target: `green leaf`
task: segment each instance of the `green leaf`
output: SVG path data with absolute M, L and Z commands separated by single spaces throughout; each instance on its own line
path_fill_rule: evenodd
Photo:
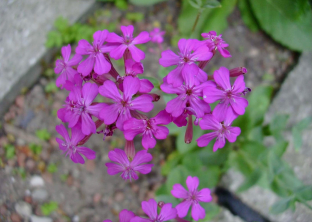
M 280 0 L 276 2 L 272 0 L 252 0 L 250 2 L 254 13 L 259 23 L 264 30 L 274 39 L 283 45 L 288 47 L 293 50 L 300 51 L 308 51 L 312 49 L 312 17 L 311 8 L 305 6 L 299 14 L 298 18 L 294 18 L 285 12 L 290 12 L 291 14 L 294 9 L 293 7 L 293 0 Z M 294 13 L 298 15 L 298 11 Z
M 52 163 L 48 165 L 47 170 L 48 172 L 53 173 L 57 172 L 58 169 L 56 164 Z
M 312 117 L 310 116 L 308 117 L 307 117 L 303 119 L 294 126 L 295 127 L 299 130 L 304 130 L 309 127 L 309 126 L 312 122 Z
M 194 8 L 196 9 L 200 9 L 202 5 L 202 0 L 188 0 L 189 4 Z
M 278 142 L 273 146 L 269 148 L 272 149 L 275 154 L 279 157 L 283 157 L 282 156 L 286 150 L 288 146 L 289 143 L 285 141 L 280 141 Z
M 149 1 L 145 0 L 130 0 L 131 3 L 135 5 L 142 6 L 148 6 L 158 3 L 165 1 L 167 0 L 147 0 Z
M 221 5 L 219 1 L 217 0 L 207 0 L 202 4 L 202 8 L 217 8 L 221 7 Z
M 252 11 L 250 4 L 248 0 L 238 0 L 238 5 L 241 15 L 242 18 L 245 24 L 251 31 L 255 32 L 259 30 L 259 27 L 256 19 Z
M 201 148 L 199 156 L 199 157 L 203 164 L 209 167 L 209 166 L 214 165 L 221 166 L 225 164 L 228 158 L 229 154 L 231 150 L 231 145 L 230 143 L 226 143 L 226 145 L 221 149 L 219 149 L 215 152 L 213 152 L 213 142 L 210 142 L 207 147 Z
M 124 0 L 117 0 L 115 1 L 115 5 L 118 9 L 125 10 L 126 10 L 128 6 L 127 2 Z
M 139 12 L 135 12 L 131 13 L 129 11 L 126 15 L 126 19 L 131 20 L 129 21 L 139 22 L 143 20 L 144 18 L 144 14 Z
M 69 27 L 68 20 L 60 16 L 60 17 L 57 18 L 54 23 L 55 28 L 59 30 L 60 31 L 64 31 Z
M 174 207 L 179 204 L 179 203 L 178 199 L 172 196 L 171 193 L 170 194 L 164 195 L 158 195 L 156 196 L 156 200 L 157 202 L 162 201 L 166 203 L 171 203 L 173 207 Z
M 299 129 L 294 127 L 293 129 L 292 127 L 292 134 L 295 150 L 297 150 L 298 151 L 301 147 L 302 146 L 302 142 L 301 133 L 302 133 Z
M 54 93 L 58 91 L 59 89 L 56 85 L 54 81 L 53 82 L 49 82 L 45 87 L 45 92 L 48 93 Z
M 54 211 L 58 209 L 58 203 L 54 201 L 49 201 L 51 202 L 46 203 L 41 206 L 41 211 L 43 215 L 47 216 L 49 215 Z
M 168 175 L 171 171 L 171 170 L 177 166 L 179 162 L 182 157 L 183 156 L 176 151 L 175 151 L 171 153 L 170 153 L 165 163 L 161 167 L 161 171 L 162 175 Z
M 198 177 L 200 182 L 199 187 L 199 189 L 205 188 L 208 187 L 208 188 L 212 188 L 216 187 L 219 181 L 221 173 L 220 167 L 216 166 L 209 166 L 207 167 L 202 167 L 198 169 L 195 171 L 191 171 L 190 174 L 192 176 L 196 176 Z
M 201 206 L 205 209 L 206 216 L 205 217 L 202 221 L 209 221 L 216 217 L 218 214 L 219 216 L 220 211 L 221 211 L 219 206 L 218 208 L 218 205 L 211 203 L 200 202 Z
M 303 200 L 308 201 L 312 200 L 312 186 L 308 185 L 303 185 L 305 186 L 302 186 L 294 190 L 295 195 L 300 199 Z
M 32 143 L 28 145 L 30 146 L 29 147 L 33 154 L 37 155 L 41 155 L 40 154 L 42 151 L 42 147 L 39 145 Z
M 182 165 L 186 167 L 187 169 L 191 171 L 195 171 L 202 167 L 202 163 L 199 159 L 199 152 L 192 152 L 194 153 L 190 153 L 186 155 L 185 154 L 182 160 Z
M 168 192 L 170 193 L 172 189 L 174 184 L 180 184 L 185 185 L 185 180 L 186 182 L 187 177 L 189 174 L 188 170 L 183 166 L 181 164 L 170 171 L 169 175 L 168 175 L 166 183 L 167 191 Z
M 234 9 L 236 5 L 237 0 L 222 0 L 221 3 L 222 7 L 210 9 L 205 10 L 203 14 L 202 16 L 204 17 L 204 13 L 205 13 L 205 21 L 200 30 L 200 33 L 206 33 L 212 30 L 213 30 L 220 34 L 221 33 L 228 27 L 227 17 L 231 14 Z M 206 11 L 209 11 L 207 10 L 211 10 L 211 14 L 206 15 Z
M 12 144 L 8 144 L 4 146 L 5 152 L 5 156 L 7 160 L 8 158 L 8 160 L 13 158 L 15 155 L 15 146 L 11 145 Z
M 242 192 L 247 190 L 258 182 L 262 175 L 262 171 L 260 169 L 256 169 L 250 176 L 245 178 L 245 180 L 240 186 L 237 191 L 238 192 Z
M 173 70 L 173 69 L 172 65 L 171 67 L 167 67 L 159 66 L 158 75 L 158 76 L 162 79 L 169 74 L 169 72 Z
M 48 129 L 40 129 L 42 130 L 37 130 L 35 133 L 38 138 L 42 140 L 49 140 L 51 138 L 51 134 L 46 130 Z
M 273 204 L 273 205 L 270 210 L 271 213 L 273 214 L 277 214 L 281 213 L 285 211 L 290 207 L 291 207 L 292 203 L 293 205 L 294 203 L 293 197 L 287 197 L 289 198 L 284 198 L 280 200 Z
M 289 115 L 287 114 L 276 114 L 273 118 L 269 125 L 270 130 L 273 136 L 275 134 L 280 134 L 281 131 L 285 129 L 287 123 L 289 118 Z

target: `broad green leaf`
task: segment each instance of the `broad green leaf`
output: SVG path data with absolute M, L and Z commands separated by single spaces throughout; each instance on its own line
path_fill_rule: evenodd
M 49 215 L 54 211 L 58 209 L 58 203 L 54 201 L 49 201 L 51 202 L 45 203 L 41 206 L 41 210 L 42 214 L 46 216 Z
M 15 146 L 14 146 L 10 144 L 4 146 L 5 151 L 5 155 L 6 159 L 12 159 L 15 155 Z
M 289 198 L 284 198 L 280 200 L 273 204 L 272 208 L 271 206 L 270 212 L 273 214 L 277 214 L 281 213 L 285 211 L 292 205 L 294 200 L 293 201 L 293 197 L 287 197 Z
M 300 199 L 303 200 L 308 201 L 312 200 L 312 186 L 308 185 L 303 185 L 305 186 L 302 186 L 294 190 L 295 195 Z
M 167 192 L 167 188 L 165 183 L 164 183 L 156 190 L 155 195 L 158 196 L 163 195 L 167 195 L 170 193 Z
M 267 151 L 267 148 L 261 143 L 254 141 L 246 141 L 240 144 L 242 145 L 239 148 L 239 152 L 243 152 L 249 160 L 254 161 L 252 162 L 258 161 L 262 154 Z
M 229 156 L 228 163 L 231 167 L 233 167 L 239 171 L 246 177 L 248 177 L 253 173 L 254 169 L 253 170 L 254 166 L 255 163 L 248 160 L 243 153 L 235 152 L 231 152 Z
M 167 0 L 130 0 L 130 4 L 131 3 L 135 5 L 142 6 L 148 6 L 158 3 L 165 1 Z
M 195 171 L 190 171 L 190 175 L 198 177 L 200 182 L 199 187 L 199 189 L 206 188 L 212 188 L 216 187 L 219 181 L 221 172 L 219 167 L 215 166 L 207 166 L 209 167 L 204 167 L 200 168 Z
M 133 13 L 128 12 L 126 15 L 126 19 L 131 20 L 129 21 L 139 22 L 143 20 L 144 18 L 144 14 L 139 12 L 131 12 Z
M 254 16 L 253 12 L 251 10 L 250 4 L 248 0 L 238 0 L 238 5 L 241 15 L 242 18 L 245 24 L 251 31 L 255 32 L 259 30 L 259 27 L 255 17 Z
M 219 166 L 224 165 L 228 158 L 229 152 L 230 154 L 232 144 L 228 143 L 221 149 L 219 149 L 215 152 L 213 152 L 213 141 L 209 143 L 207 147 L 201 148 L 199 157 L 204 165 L 208 166 L 209 169 L 209 166 L 215 165 Z
M 295 149 L 295 150 L 299 150 L 300 149 L 302 145 L 302 141 L 301 134 L 302 133 L 298 128 L 294 127 L 293 129 L 292 127 L 292 133 L 293 141 Z
M 169 175 L 168 175 L 166 183 L 167 191 L 168 192 L 170 193 L 173 188 L 173 185 L 176 184 L 182 184 L 182 186 L 185 186 L 185 182 L 187 178 L 188 175 L 189 177 L 189 173 L 188 171 L 184 166 L 180 165 L 170 171 Z
M 42 140 L 49 140 L 51 138 L 51 134 L 46 130 L 48 129 L 40 129 L 42 130 L 37 130 L 35 133 L 38 138 Z
M 282 197 L 289 197 L 290 193 L 288 189 L 285 189 L 284 184 L 279 181 L 278 179 L 274 179 L 273 181 L 270 181 L 270 188 L 273 192 Z
M 203 16 L 205 16 L 205 21 L 200 30 L 200 33 L 206 33 L 212 30 L 216 31 L 219 35 L 220 34 L 228 27 L 227 17 L 231 14 L 234 9 L 236 5 L 237 0 L 222 0 L 221 3 L 222 7 L 218 8 L 208 9 L 204 11 Z M 211 9 L 211 13 L 209 15 L 205 12 Z
M 302 10 L 301 14 L 298 18 L 294 18 L 284 11 L 290 12 L 294 10 L 292 4 L 293 0 L 279 0 L 278 3 L 272 0 L 251 0 L 250 2 L 254 13 L 259 23 L 264 30 L 274 39 L 283 45 L 288 47 L 293 50 L 300 51 L 308 51 L 312 49 L 312 17 L 311 8 L 307 7 L 306 9 Z
M 211 220 L 219 214 L 221 210 L 219 206 L 215 204 L 211 203 L 209 203 L 201 202 L 200 204 L 205 210 L 206 215 L 204 219 L 201 221 L 209 221 Z
M 115 4 L 118 9 L 125 10 L 127 9 L 128 5 L 126 1 L 127 0 L 116 0 L 115 3 Z
M 247 190 L 258 182 L 262 175 L 262 171 L 260 169 L 256 169 L 250 176 L 245 178 L 245 180 L 240 186 L 237 191 L 238 192 L 242 192 L 246 190 Z
M 310 116 L 308 117 L 307 117 L 303 119 L 294 126 L 296 128 L 299 130 L 304 130 L 309 127 L 309 126 L 312 122 L 312 117 Z
M 182 160 L 182 165 L 186 167 L 187 169 L 191 171 L 195 171 L 202 167 L 202 163 L 199 159 L 199 152 L 194 152 L 184 155 L 183 159 Z
M 273 146 L 268 149 L 272 149 L 275 154 L 279 157 L 283 157 L 282 156 L 286 150 L 289 143 L 285 141 L 280 141 L 278 142 Z

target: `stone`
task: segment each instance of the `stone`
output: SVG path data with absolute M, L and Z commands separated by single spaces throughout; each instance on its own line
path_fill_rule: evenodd
M 46 190 L 42 188 L 37 188 L 39 189 L 35 189 L 32 193 L 32 195 L 31 195 L 33 200 L 38 202 L 42 202 L 46 201 L 49 195 L 47 191 Z
M 12 221 L 13 222 L 21 222 L 21 218 L 18 214 L 14 213 L 12 213 L 10 217 Z
M 31 215 L 31 222 L 53 222 L 53 219 L 48 217 L 39 217 L 35 215 Z
M 33 187 L 42 187 L 46 184 L 45 183 L 43 179 L 43 178 L 37 175 L 33 176 L 32 177 L 30 180 L 30 186 Z
M 32 213 L 32 209 L 30 204 L 23 201 L 20 201 L 15 204 L 15 209 L 18 214 L 22 217 L 24 218 L 28 218 L 30 217 Z

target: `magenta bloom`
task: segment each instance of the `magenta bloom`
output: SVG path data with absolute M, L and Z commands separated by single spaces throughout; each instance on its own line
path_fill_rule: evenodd
M 202 44 L 198 40 L 194 39 L 179 39 L 178 46 L 180 51 L 177 56 L 172 50 L 166 50 L 162 52 L 161 56 L 162 56 L 159 60 L 160 65 L 164 67 L 168 67 L 170 66 L 177 65 L 177 67 L 168 73 L 167 79 L 168 83 L 173 85 L 174 87 L 178 87 L 182 85 L 184 80 L 185 80 L 182 75 L 182 72 L 186 72 L 189 75 L 193 75 L 196 81 L 195 82 L 196 85 L 207 80 L 207 74 L 202 70 L 198 68 L 195 62 L 209 60 L 213 55 L 213 53 L 209 51 L 207 47 L 200 47 Z M 190 68 L 190 66 L 193 66 L 192 72 L 184 70 Z
M 230 52 L 223 48 L 230 46 L 222 39 L 222 35 L 217 36 L 217 33 L 214 31 L 209 31 L 211 32 L 201 34 L 205 39 L 204 41 L 211 52 L 215 51 L 213 50 L 218 50 L 222 56 L 226 58 L 231 57 Z
M 133 140 L 136 135 L 141 134 L 142 134 L 142 145 L 145 149 L 154 148 L 156 144 L 156 140 L 155 140 L 154 136 L 158 139 L 164 139 L 168 136 L 169 132 L 168 128 L 158 125 L 166 125 L 170 123 L 171 121 L 171 116 L 164 110 L 159 112 L 156 116 L 150 119 L 139 119 L 131 118 L 124 122 L 124 135 L 127 141 L 128 140 Z
M 161 31 L 160 28 L 154 28 L 151 32 L 150 30 L 151 41 L 157 43 L 162 43 L 164 40 L 163 36 L 165 35 L 165 31 Z
M 131 25 L 128 26 L 121 26 L 121 30 L 123 34 L 123 38 L 114 33 L 109 33 L 109 34 L 106 40 L 108 42 L 115 46 L 110 52 L 110 56 L 116 60 L 120 59 L 123 55 L 127 48 L 129 50 L 131 54 L 133 59 L 137 62 L 139 62 L 145 58 L 145 53 L 134 45 L 141 44 L 145 43 L 151 40 L 148 32 L 146 31 L 141 32 L 138 36 L 134 38 L 133 35 L 134 27 Z
M 202 120 L 200 120 L 199 124 L 202 130 L 210 130 L 214 131 L 209 133 L 201 136 L 196 140 L 199 147 L 203 147 L 207 146 L 212 139 L 216 138 L 216 140 L 214 144 L 213 149 L 214 153 L 217 149 L 224 147 L 225 143 L 225 139 L 232 143 L 236 141 L 237 136 L 241 133 L 241 131 L 239 127 L 232 127 L 231 125 L 233 121 L 237 116 L 233 111 L 231 108 L 228 108 L 226 113 L 223 117 L 223 119 L 221 115 L 216 115 L 219 111 L 220 110 L 216 107 L 213 112 L 212 114 L 205 115 Z
M 197 221 L 199 219 L 204 219 L 205 217 L 205 212 L 204 208 L 200 206 L 199 202 L 208 202 L 212 201 L 212 197 L 211 196 L 210 191 L 208 188 L 204 188 L 199 191 L 197 190 L 199 183 L 199 178 L 195 177 L 188 176 L 186 182 L 187 187 L 189 191 L 186 191 L 184 187 L 180 184 L 176 184 L 173 186 L 173 190 L 171 190 L 171 193 L 174 197 L 178 198 L 182 198 L 183 200 L 181 203 L 176 206 L 178 217 L 182 218 L 186 216 L 191 205 L 192 205 L 192 210 L 191 214 L 193 219 Z
M 59 74 L 59 76 L 56 81 L 56 85 L 59 87 L 65 84 L 66 80 L 73 81 L 75 74 L 78 74 L 78 72 L 70 66 L 73 66 L 78 65 L 81 60 L 82 60 L 82 56 L 77 54 L 70 60 L 71 51 L 71 47 L 69 43 L 67 46 L 63 46 L 61 50 L 62 56 L 62 58 L 57 60 L 56 61 L 56 65 L 54 69 L 55 73 L 58 74 Z
M 55 129 L 65 140 L 64 142 L 62 139 L 56 138 L 56 140 L 58 143 L 61 150 L 69 156 L 74 163 L 77 163 L 84 164 L 84 160 L 81 154 L 85 156 L 88 159 L 95 159 L 96 155 L 95 151 L 92 150 L 86 147 L 78 147 L 78 145 L 77 145 L 85 136 L 79 129 L 75 128 L 72 129 L 72 133 L 71 138 L 69 136 L 67 131 L 65 127 L 61 124 L 62 125 L 57 125 Z
M 195 86 L 194 81 L 191 81 L 192 78 L 187 78 L 186 84 L 175 88 L 175 87 L 167 83 L 166 82 L 166 78 L 164 78 L 164 83 L 160 86 L 161 90 L 166 93 L 179 95 L 174 99 L 169 101 L 166 106 L 166 111 L 174 117 L 179 117 L 184 111 L 186 107 L 199 118 L 203 117 L 205 113 L 210 113 L 210 106 L 201 99 L 203 88 L 209 85 L 210 81 L 204 83 L 197 86 Z
M 78 87 L 81 88 L 82 86 L 83 80 L 78 72 L 77 75 L 76 73 L 72 81 L 66 80 L 65 84 L 63 85 L 66 90 L 71 91 L 72 91 L 74 87 Z
M 69 122 L 69 127 L 71 128 L 75 126 L 81 122 L 81 129 L 84 135 L 88 135 L 96 132 L 96 126 L 92 119 L 92 115 L 98 117 L 100 110 L 106 105 L 102 103 L 92 104 L 92 102 L 98 93 L 98 86 L 93 83 L 87 83 L 81 88 L 77 87 L 73 87 L 71 92 L 70 92 L 69 96 L 66 100 L 65 108 L 60 109 L 58 112 L 58 117 L 64 122 Z
M 79 64 L 78 68 L 78 72 L 83 74 L 81 75 L 86 76 L 90 74 L 93 68 L 94 68 L 94 72 L 99 75 L 101 75 L 109 72 L 111 68 L 111 64 L 106 60 L 103 54 L 108 52 L 112 49 L 106 45 L 103 45 L 106 39 L 109 32 L 107 30 L 99 31 L 101 30 L 97 31 L 93 34 L 93 38 L 94 40 L 92 45 L 87 41 L 83 39 L 78 42 L 78 45 L 76 49 L 76 53 L 80 55 L 89 55 L 89 57 L 81 63 Z
M 135 214 L 131 211 L 127 211 L 129 210 L 126 209 L 122 210 L 119 214 L 119 222 L 130 222 L 130 221 L 134 216 L 135 218 Z M 105 220 L 102 222 L 113 222 L 110 220 Z
M 219 100 L 221 101 L 218 105 L 220 115 L 225 115 L 228 106 L 231 106 L 235 113 L 239 115 L 244 115 L 245 109 L 248 105 L 247 99 L 243 98 L 245 89 L 246 89 L 243 75 L 237 77 L 232 87 L 230 81 L 230 74 L 228 69 L 224 67 L 220 67 L 220 69 L 215 71 L 213 76 L 216 83 L 208 85 L 203 91 L 203 98 L 205 102 L 209 103 L 213 103 Z
M 171 220 L 177 217 L 177 210 L 174 208 L 172 208 L 172 204 L 170 203 L 164 204 L 162 208 L 161 209 L 160 214 L 157 213 L 157 202 L 153 199 L 148 200 L 150 201 L 143 201 L 141 205 L 142 205 L 142 209 L 149 217 L 149 219 L 142 218 L 137 216 L 131 219 L 131 222 L 162 222 Z
M 114 175 L 122 172 L 121 176 L 124 180 L 128 180 L 129 178 L 130 182 L 132 179 L 137 180 L 138 178 L 137 172 L 144 174 L 147 174 L 151 172 L 151 168 L 153 167 L 153 164 L 144 164 L 151 161 L 152 159 L 152 155 L 148 153 L 147 152 L 146 150 L 142 150 L 136 153 L 133 159 L 134 160 L 129 159 L 124 151 L 125 150 L 117 149 L 113 149 L 115 150 L 108 152 L 108 156 L 111 161 L 115 162 L 117 163 L 105 163 L 106 167 L 108 167 L 107 171 L 109 175 Z
M 152 96 L 146 94 L 139 96 L 132 100 L 133 95 L 137 93 L 140 87 L 140 83 L 139 79 L 131 76 L 124 77 L 123 86 L 123 95 L 120 94 L 115 83 L 109 80 L 105 81 L 103 85 L 99 87 L 99 93 L 103 96 L 111 99 L 115 102 L 111 105 L 105 104 L 104 108 L 100 112 L 100 118 L 103 119 L 105 124 L 109 125 L 117 121 L 116 126 L 121 130 L 123 130 L 123 123 L 131 117 L 130 110 L 138 110 L 144 112 L 148 112 L 153 109 Z

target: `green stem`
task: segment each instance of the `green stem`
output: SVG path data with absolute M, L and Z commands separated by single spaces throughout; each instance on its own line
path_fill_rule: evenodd
M 302 199 L 297 197 L 298 200 L 300 200 L 300 204 L 301 203 L 311 210 L 312 210 L 312 206 L 307 203 L 306 202 L 306 201 Z
M 197 25 L 199 18 L 201 14 L 201 11 L 199 10 L 195 21 L 192 29 L 192 33 L 193 33 Z

